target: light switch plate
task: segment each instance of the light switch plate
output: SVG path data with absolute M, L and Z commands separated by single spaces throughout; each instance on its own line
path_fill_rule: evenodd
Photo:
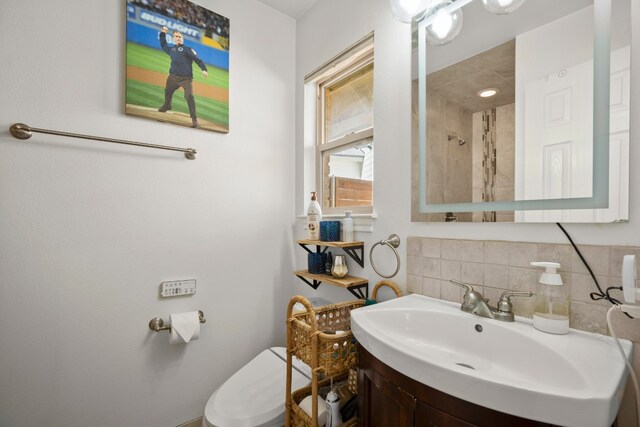
M 160 295 L 165 298 L 170 297 L 180 296 L 191 295 L 196 293 L 196 279 L 189 279 L 187 280 L 169 281 L 161 283 L 161 291 Z

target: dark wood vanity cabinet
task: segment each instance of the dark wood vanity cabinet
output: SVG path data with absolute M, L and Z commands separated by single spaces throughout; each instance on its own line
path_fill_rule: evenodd
M 360 426 L 369 427 L 476 427 L 550 427 L 550 424 L 529 420 L 492 410 L 454 397 L 413 380 L 386 365 L 359 346 L 358 401 Z

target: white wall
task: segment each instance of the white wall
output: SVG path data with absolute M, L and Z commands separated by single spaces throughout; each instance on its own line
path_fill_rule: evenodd
M 284 344 L 285 307 L 292 290 L 294 134 L 295 21 L 253 0 L 202 0 L 198 3 L 231 19 L 230 134 L 223 135 L 124 116 L 125 1 L 89 0 L 55 2 L 3 0 L 0 16 L 2 94 L 0 108 L 0 426 L 173 426 L 200 416 L 213 389 L 267 345 Z M 177 153 L 39 135 L 24 143 L 9 136 L 8 127 L 17 121 L 40 127 L 198 149 L 199 159 L 190 162 Z M 146 326 L 151 318 L 199 308 L 208 317 L 199 341 L 184 345 L 169 345 L 166 332 L 154 333 Z M 196 278 L 199 290 L 195 296 L 160 300 L 158 293 L 162 280 Z
M 401 260 L 406 260 L 406 238 L 413 235 L 448 238 L 488 239 L 559 243 L 566 243 L 566 238 L 554 224 L 411 223 L 410 219 L 411 205 L 411 145 L 410 141 L 411 87 L 411 57 L 410 26 L 394 20 L 390 12 L 388 0 L 326 0 L 319 2 L 298 21 L 297 30 L 296 78 L 297 87 L 301 87 L 305 75 L 371 31 L 375 31 L 374 113 L 375 131 L 375 171 L 374 194 L 376 218 L 373 233 L 356 233 L 356 238 L 364 240 L 367 252 L 373 243 L 395 232 L 403 239 L 400 249 Z M 640 170 L 631 168 L 630 181 L 630 222 L 621 224 L 571 224 L 566 227 L 578 244 L 640 245 Z M 296 116 L 297 168 L 296 208 L 299 215 L 304 212 L 307 201 L 306 192 L 311 190 L 309 184 L 303 186 L 305 175 L 304 166 L 308 166 L 301 143 L 303 139 L 303 117 L 300 113 Z M 375 252 L 383 271 L 393 271 L 395 260 L 386 247 Z M 632 116 L 640 117 L 640 84 L 634 80 L 631 88 Z M 640 34 L 633 33 L 632 68 L 640 68 Z M 368 259 L 364 271 L 351 263 L 353 273 L 368 277 L 373 284 L 380 279 L 371 268 Z M 318 292 L 334 298 L 345 297 L 345 291 L 321 286 Z M 640 161 L 640 150 L 632 141 L 630 156 L 631 165 Z M 631 141 L 640 131 L 640 121 L 631 119 Z M 640 8 L 634 6 L 632 16 L 634 26 L 640 25 Z M 403 265 L 396 279 L 404 287 L 406 280 L 406 269 Z M 296 91 L 296 108 L 301 111 L 303 104 L 303 93 Z M 304 236 L 304 221 L 298 219 L 297 236 Z M 297 251 L 298 266 L 304 265 L 304 253 Z M 301 285 L 297 288 L 304 294 L 308 291 Z

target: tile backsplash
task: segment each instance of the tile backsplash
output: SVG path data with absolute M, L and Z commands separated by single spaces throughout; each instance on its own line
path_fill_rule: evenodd
M 469 283 L 494 305 L 504 290 L 535 291 L 541 269 L 530 267 L 530 261 L 544 261 L 559 262 L 561 266 L 560 273 L 571 301 L 571 328 L 607 334 L 606 313 L 611 304 L 605 301 L 595 301 L 590 298 L 590 292 L 598 292 L 594 282 L 574 249 L 568 244 L 445 239 L 418 237 L 409 237 L 407 245 L 407 291 L 436 298 L 458 302 L 462 301 L 463 290 L 458 286 L 451 284 L 449 280 L 454 279 Z M 620 286 L 622 259 L 625 254 L 636 254 L 640 261 L 640 247 L 578 245 L 580 250 L 596 276 L 603 290 L 610 286 Z M 515 315 L 532 318 L 534 298 L 512 297 Z M 611 291 L 612 296 L 622 300 L 621 290 Z

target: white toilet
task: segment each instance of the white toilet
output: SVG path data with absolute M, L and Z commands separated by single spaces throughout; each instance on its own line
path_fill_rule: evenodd
M 273 347 L 262 352 L 229 378 L 226 382 L 215 391 L 207 402 L 203 419 L 203 427 L 260 427 L 283 426 L 285 419 L 286 367 L 286 349 L 282 347 Z M 310 385 L 311 373 L 309 366 L 294 357 L 292 373 L 292 391 Z M 314 297 L 309 299 L 310 303 L 315 307 L 330 304 L 326 299 Z M 307 311 L 301 303 L 296 303 L 293 308 L 294 312 Z
M 252 427 L 283 426 L 285 418 L 286 370 L 286 349 L 282 347 L 273 347 L 262 352 L 239 370 L 212 394 L 206 405 L 203 420 L 203 427 Z M 298 359 L 294 358 L 292 373 L 292 391 L 307 386 L 310 382 L 310 368 Z

